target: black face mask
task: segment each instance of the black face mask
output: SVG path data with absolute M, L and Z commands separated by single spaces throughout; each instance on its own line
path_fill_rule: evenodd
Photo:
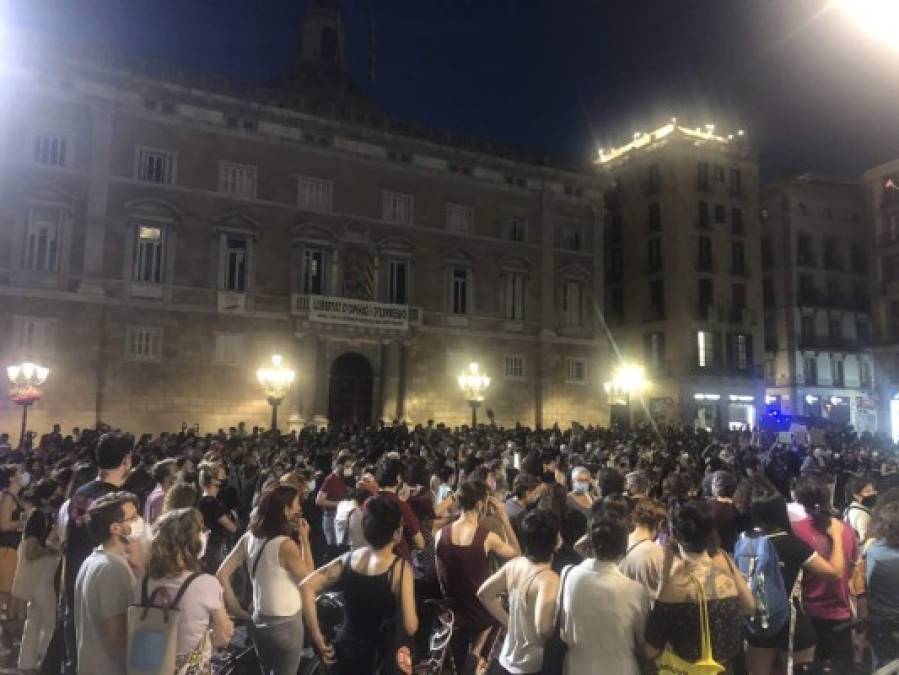
M 877 494 L 873 494 L 862 497 L 861 501 L 862 505 L 869 509 L 874 507 L 877 501 Z

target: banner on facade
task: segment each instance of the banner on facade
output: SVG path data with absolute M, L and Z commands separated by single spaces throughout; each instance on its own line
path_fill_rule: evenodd
M 404 305 L 397 305 L 336 297 L 320 296 L 309 296 L 309 319 L 316 322 L 379 329 L 408 330 L 409 324 L 409 307 Z

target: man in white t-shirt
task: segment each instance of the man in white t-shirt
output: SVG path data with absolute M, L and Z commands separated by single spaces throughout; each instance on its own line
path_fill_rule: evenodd
M 89 536 L 97 546 L 81 565 L 78 572 L 74 593 L 75 622 L 78 658 L 78 675 L 124 675 L 126 671 L 127 629 L 127 609 L 131 602 L 135 578 L 127 560 L 128 537 L 131 532 L 130 524 L 139 518 L 137 497 L 129 493 L 113 492 L 99 498 L 92 503 L 87 512 Z

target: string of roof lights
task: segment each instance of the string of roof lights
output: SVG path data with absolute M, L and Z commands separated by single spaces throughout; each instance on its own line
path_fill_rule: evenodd
M 735 132 L 724 135 L 716 134 L 715 124 L 706 124 L 700 127 L 690 127 L 678 124 L 676 117 L 672 117 L 669 123 L 653 131 L 646 132 L 642 131 L 635 132 L 631 141 L 619 147 L 610 149 L 602 148 L 598 150 L 598 161 L 602 164 L 609 162 L 622 156 L 633 150 L 639 149 L 664 138 L 676 131 L 687 137 L 703 141 L 709 141 L 727 144 L 739 140 L 745 140 L 746 134 L 745 130 L 740 129 Z

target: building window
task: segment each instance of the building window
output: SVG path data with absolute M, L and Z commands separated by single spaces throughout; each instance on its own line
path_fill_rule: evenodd
M 651 319 L 659 319 L 664 317 L 665 304 L 664 297 L 664 282 L 660 279 L 652 281 L 649 285 L 650 305 L 652 314 Z
M 607 275 L 609 281 L 618 281 L 622 279 L 623 275 L 623 253 L 622 248 L 618 247 L 609 249 L 608 257 L 609 256 Z
M 840 359 L 832 358 L 831 362 L 832 370 L 832 385 L 836 387 L 844 387 L 844 362 Z
M 655 237 L 647 241 L 647 272 L 652 273 L 659 272 L 662 268 L 662 242 L 660 237 Z
M 14 344 L 17 351 L 22 357 L 31 358 L 44 357 L 52 350 L 55 324 L 55 320 L 34 317 L 16 316 L 13 319 L 13 328 Z
M 740 275 L 745 274 L 746 270 L 745 263 L 745 245 L 741 242 L 736 241 L 732 243 L 732 274 L 738 274 Z
M 763 284 L 762 288 L 763 292 L 763 303 L 765 307 L 773 307 L 775 304 L 775 296 L 773 280 L 769 278 L 763 279 Z
M 515 321 L 521 321 L 524 319 L 525 293 L 525 279 L 523 274 L 519 273 L 508 273 L 505 277 L 505 316 L 506 320 Z
M 408 271 L 409 265 L 407 261 L 403 260 L 391 260 L 388 264 L 388 277 L 387 302 L 391 304 L 396 304 L 403 305 L 408 303 Z
M 749 367 L 749 343 L 750 337 L 744 334 L 735 334 L 733 337 L 734 359 L 734 365 L 737 370 L 746 371 Z
M 137 360 L 142 360 L 155 361 L 161 359 L 162 328 L 158 327 L 148 327 L 132 326 L 127 330 L 126 345 L 126 353 L 127 357 Z
M 860 387 L 868 389 L 872 388 L 871 365 L 866 361 L 859 361 L 859 367 Z
M 841 339 L 843 335 L 842 326 L 842 319 L 839 317 L 831 317 L 829 320 L 829 335 L 833 340 L 837 340 Z
M 811 238 L 807 235 L 803 234 L 799 234 L 797 238 L 797 264 L 807 266 L 814 266 L 816 263 L 814 250 L 813 250 Z
M 664 366 L 665 356 L 665 348 L 664 333 L 660 332 L 652 332 L 644 335 L 644 349 L 646 362 L 652 370 L 658 370 Z
M 623 287 L 619 286 L 614 286 L 609 290 L 610 306 L 610 314 L 620 320 L 624 318 L 624 298 Z
M 567 358 L 567 382 L 581 384 L 585 383 L 587 378 L 587 364 L 586 359 L 580 358 Z
M 413 221 L 413 199 L 412 195 L 401 193 L 387 191 L 383 191 L 382 208 L 382 216 L 385 221 L 401 224 L 411 224 Z
M 710 237 L 703 236 L 698 239 L 698 266 L 700 270 L 709 271 L 713 271 L 712 246 L 712 242 Z
M 581 325 L 581 286 L 580 282 L 574 281 L 566 281 L 563 286 L 562 301 L 563 324 L 569 326 L 577 326 Z
M 139 224 L 136 230 L 136 242 L 133 265 L 133 280 L 137 282 L 158 284 L 162 282 L 164 230 L 162 226 L 157 225 Z
M 524 379 L 525 375 L 524 364 L 524 357 L 520 355 L 506 355 L 504 358 L 504 368 L 505 378 L 519 380 Z
M 817 358 L 813 357 L 805 357 L 803 360 L 803 369 L 805 384 L 810 385 L 817 385 L 818 380 L 817 375 Z
M 656 202 L 649 205 L 648 227 L 650 231 L 657 231 L 661 229 L 660 203 Z
M 303 293 L 309 295 L 323 295 L 325 287 L 325 251 L 322 249 L 311 247 L 304 248 L 303 269 Z
M 40 133 L 35 137 L 33 159 L 35 163 L 64 167 L 66 164 L 66 140 L 63 136 Z
M 764 269 L 770 269 L 773 265 L 773 254 L 772 243 L 769 238 L 763 238 L 761 242 L 761 251 L 762 265 Z
M 714 165 L 714 178 L 716 182 L 721 183 L 725 183 L 725 171 L 724 167 L 718 165 Z
M 709 166 L 707 162 L 699 162 L 697 169 L 697 187 L 702 190 L 709 190 Z
M 244 347 L 244 336 L 237 334 L 215 334 L 215 346 L 214 363 L 220 365 L 241 365 L 246 351 Z
M 776 363 L 774 359 L 765 359 L 765 383 L 769 385 L 774 385 L 776 382 Z
M 160 184 L 173 184 L 175 180 L 175 154 L 166 151 L 143 148 L 139 148 L 137 156 L 137 179 L 143 181 Z
M 248 260 L 247 251 L 247 240 L 236 237 L 227 237 L 225 244 L 225 265 L 223 277 L 223 288 L 228 291 L 242 293 L 246 291 L 247 264 Z
M 468 270 L 464 268 L 453 268 L 451 271 L 451 313 L 461 315 L 467 314 L 468 310 Z
M 220 162 L 219 191 L 226 194 L 252 199 L 256 197 L 257 187 L 257 170 L 255 166 Z
M 724 224 L 726 221 L 726 209 L 724 205 L 717 204 L 719 205 L 715 205 L 714 212 L 714 218 L 716 224 Z
M 527 221 L 522 218 L 514 217 L 508 223 L 506 229 L 505 238 L 510 241 L 517 242 L 524 242 L 526 238 Z
M 24 269 L 39 272 L 55 272 L 58 266 L 60 225 L 61 215 L 60 210 L 52 207 L 34 207 L 29 210 L 26 237 L 22 265 Z
M 702 229 L 706 229 L 710 227 L 710 217 L 709 204 L 704 201 L 698 201 L 698 227 Z
M 697 363 L 700 368 L 710 368 L 714 366 L 715 353 L 714 344 L 715 341 L 713 332 L 707 331 L 697 331 L 697 347 L 698 359 Z
M 578 251 L 582 250 L 582 241 L 580 229 L 572 226 L 561 227 L 560 236 L 560 247 L 567 250 Z
M 851 269 L 854 274 L 867 274 L 868 270 L 868 257 L 863 244 L 854 241 L 851 246 L 851 255 L 850 253 Z
M 741 171 L 738 169 L 730 169 L 730 191 L 732 195 L 738 196 L 742 194 L 741 177 Z
M 298 207 L 316 211 L 324 211 L 328 212 L 332 210 L 332 201 L 333 185 L 332 181 L 300 176 L 298 179 Z
M 735 235 L 743 235 L 743 228 L 742 209 L 735 207 L 731 209 L 731 232 Z
M 807 346 L 813 344 L 815 337 L 815 326 L 814 317 L 809 315 L 803 315 L 800 320 L 800 339 L 802 344 Z
M 472 230 L 474 213 L 472 207 L 468 206 L 453 204 L 446 204 L 446 228 L 451 231 L 460 233 L 469 234 Z
M 697 282 L 699 308 L 699 314 L 698 318 L 702 320 L 707 320 L 711 318 L 714 300 L 714 287 L 713 280 L 708 278 L 700 278 Z

